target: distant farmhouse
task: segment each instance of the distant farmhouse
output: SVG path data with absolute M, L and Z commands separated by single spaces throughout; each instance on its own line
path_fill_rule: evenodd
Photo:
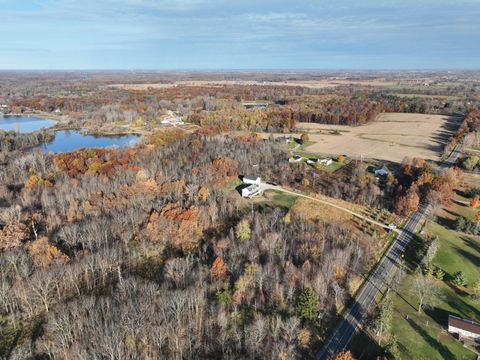
M 449 315 L 448 322 L 448 332 L 452 334 L 458 335 L 459 339 L 469 340 L 480 344 L 480 324 L 473 321 L 464 319 L 451 315 Z
M 175 114 L 174 112 L 170 111 L 169 111 L 166 117 L 165 117 L 159 122 L 164 125 L 183 125 L 185 124 L 181 117 Z
M 266 102 L 244 102 L 243 105 L 246 109 L 264 109 L 268 107 L 268 103 Z

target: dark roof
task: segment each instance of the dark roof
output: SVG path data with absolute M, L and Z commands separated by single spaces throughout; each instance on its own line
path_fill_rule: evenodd
M 260 177 L 256 176 L 244 176 L 243 179 L 245 179 L 255 181 Z
M 449 323 L 449 326 L 451 326 L 464 330 L 468 331 L 473 333 L 480 334 L 480 324 L 475 322 L 471 320 L 464 319 L 451 315 L 450 314 L 448 319 Z

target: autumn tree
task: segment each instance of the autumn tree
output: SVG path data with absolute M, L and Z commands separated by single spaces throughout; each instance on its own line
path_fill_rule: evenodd
M 305 142 L 308 141 L 309 141 L 310 137 L 309 139 L 309 134 L 304 132 L 303 134 L 302 132 L 300 139 L 301 137 L 301 140 Z
M 470 207 L 475 208 L 477 208 L 480 204 L 480 198 L 477 196 L 476 196 L 472 198 L 470 202 Z
M 389 293 L 385 298 L 380 304 L 374 320 L 373 326 L 375 334 L 378 339 L 378 343 L 381 347 L 383 338 L 389 338 L 391 334 L 391 330 L 393 317 L 394 308 L 392 299 Z
M 240 241 L 246 241 L 250 239 L 251 234 L 251 230 L 249 221 L 246 219 L 240 221 L 237 225 L 235 229 L 235 233 L 237 237 Z
M 225 278 L 227 274 L 228 269 L 226 264 L 224 260 L 222 258 L 218 257 L 214 260 L 214 261 L 211 268 L 211 273 L 214 279 L 217 280 Z
M 416 274 L 413 280 L 411 290 L 414 295 L 418 298 L 418 302 L 419 304 L 417 310 L 420 313 L 424 308 L 428 308 L 432 307 L 438 303 L 441 296 L 441 290 L 437 284 L 432 280 L 425 276 L 420 269 L 417 269 Z
M 338 353 L 334 355 L 334 356 L 329 359 L 332 360 L 355 360 L 351 351 L 345 351 Z

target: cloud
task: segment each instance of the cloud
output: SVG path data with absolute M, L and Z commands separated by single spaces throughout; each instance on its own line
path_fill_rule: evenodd
M 247 0 L 236 2 L 228 0 L 37 0 L 0 0 L 0 32 L 3 36 L 0 50 L 9 48 L 9 54 L 24 56 L 26 49 L 44 49 L 49 52 L 42 61 L 46 62 L 53 53 L 63 61 L 77 64 L 81 60 L 90 63 L 98 62 L 98 67 L 117 66 L 123 62 L 128 67 L 145 64 L 192 64 L 223 64 L 238 68 L 256 61 L 263 66 L 269 61 L 278 68 L 279 62 L 293 67 L 297 65 L 337 63 L 340 59 L 355 58 L 364 64 L 370 56 L 372 64 L 385 59 L 402 61 L 414 51 L 419 63 L 428 62 L 435 56 L 441 55 L 445 62 L 463 61 L 455 58 L 455 52 L 469 59 L 480 56 L 480 50 L 474 46 L 480 39 L 480 3 L 472 0 L 406 0 L 402 1 L 384 0 L 339 0 L 332 2 L 313 0 L 294 2 L 283 0 Z M 0 59 L 0 67 L 15 59 Z M 32 65 L 43 57 L 31 58 Z

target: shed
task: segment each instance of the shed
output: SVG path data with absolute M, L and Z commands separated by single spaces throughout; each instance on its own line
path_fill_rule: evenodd
M 471 320 L 463 319 L 449 314 L 448 321 L 448 332 L 454 334 L 458 335 L 460 339 L 464 338 L 475 341 L 480 344 L 480 323 L 475 322 Z
M 389 174 L 390 170 L 384 165 L 382 167 L 375 169 L 374 173 L 375 173 L 376 176 L 385 176 Z

